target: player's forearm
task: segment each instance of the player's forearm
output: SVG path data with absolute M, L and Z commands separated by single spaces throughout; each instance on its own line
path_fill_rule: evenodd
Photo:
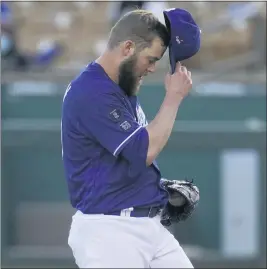
M 149 138 L 149 144 L 147 158 L 146 164 L 149 165 L 155 160 L 158 155 L 162 150 L 166 144 L 169 138 L 173 128 L 178 110 L 180 105 L 182 101 L 182 97 L 174 96 L 167 93 L 162 104 L 159 111 L 154 119 L 148 124 L 146 128 L 148 132 Z

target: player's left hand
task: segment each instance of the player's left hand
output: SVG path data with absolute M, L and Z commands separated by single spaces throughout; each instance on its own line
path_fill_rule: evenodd
M 169 226 L 173 223 L 177 223 L 186 220 L 192 214 L 199 201 L 200 196 L 199 195 L 199 190 L 197 186 L 193 184 L 193 181 L 183 180 L 185 181 L 173 180 L 161 179 L 161 183 L 163 187 L 168 191 L 169 195 L 169 201 L 163 210 L 161 214 L 161 223 L 165 226 Z

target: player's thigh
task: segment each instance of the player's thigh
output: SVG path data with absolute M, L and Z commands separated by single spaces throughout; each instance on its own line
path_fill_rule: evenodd
M 85 225 L 83 223 L 73 222 L 69 234 L 68 243 L 72 251 L 76 263 L 79 268 L 149 268 L 149 264 L 146 251 L 140 251 L 138 242 L 132 241 L 130 237 L 116 229 L 116 222 L 111 222 L 109 228 L 105 222 L 93 220 Z
M 96 247 L 91 247 L 85 246 L 86 251 L 82 250 L 82 248 L 80 252 L 79 249 L 75 254 L 75 259 L 76 263 L 79 268 L 149 268 L 149 263 L 142 259 L 142 257 L 136 251 L 131 253 L 129 249 L 125 248 L 118 248 L 113 246 L 108 249 L 99 249 Z
M 161 234 L 159 242 L 158 240 L 158 245 L 157 250 L 152 261 L 151 260 L 150 267 L 153 268 L 194 268 L 191 262 L 185 252 L 176 239 L 168 230 L 163 227 L 161 229 Z
M 161 256 L 159 256 L 151 261 L 150 266 L 150 268 L 194 268 L 191 262 L 188 257 L 185 253 L 183 249 L 179 246 L 177 248 L 167 252 Z
M 138 252 L 129 248 L 127 242 L 123 245 L 118 245 L 120 244 L 115 242 L 112 244 L 108 243 L 104 241 L 100 244 L 92 242 L 88 243 L 83 243 L 78 246 L 72 247 L 73 253 L 74 258 L 76 263 L 79 268 L 149 268 L 147 263 Z

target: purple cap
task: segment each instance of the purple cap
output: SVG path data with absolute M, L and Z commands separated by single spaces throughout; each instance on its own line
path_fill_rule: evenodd
M 187 11 L 183 9 L 177 8 L 174 8 L 163 11 L 163 12 L 167 29 L 169 30 L 170 36 L 169 50 L 169 54 L 171 69 L 172 73 L 174 73 L 176 64 L 178 62 L 190 58 L 198 52 L 200 48 L 200 40 L 201 30 L 195 22 L 191 14 Z

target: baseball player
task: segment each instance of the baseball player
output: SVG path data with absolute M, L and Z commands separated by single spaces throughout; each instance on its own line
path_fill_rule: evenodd
M 181 9 L 164 10 L 166 27 L 152 13 L 142 10 L 138 10 L 127 13 L 115 24 L 110 33 L 106 50 L 99 58 L 89 64 L 69 85 L 63 98 L 62 117 L 62 148 L 63 160 L 71 204 L 77 210 L 72 219 L 68 242 L 78 267 L 83 268 L 193 268 L 192 264 L 178 242 L 165 226 L 185 219 L 192 213 L 199 198 L 197 187 L 190 182 L 169 181 L 163 178 L 155 160 L 166 144 L 171 133 L 180 104 L 188 94 L 192 86 L 191 73 L 179 61 L 192 57 L 199 49 L 199 29 L 188 12 Z M 148 123 L 137 97 L 143 78 L 154 71 L 157 62 L 161 59 L 167 48 L 169 48 L 171 71 L 165 77 L 165 97 L 154 119 Z M 181 194 L 183 198 L 182 204 L 173 200 Z

